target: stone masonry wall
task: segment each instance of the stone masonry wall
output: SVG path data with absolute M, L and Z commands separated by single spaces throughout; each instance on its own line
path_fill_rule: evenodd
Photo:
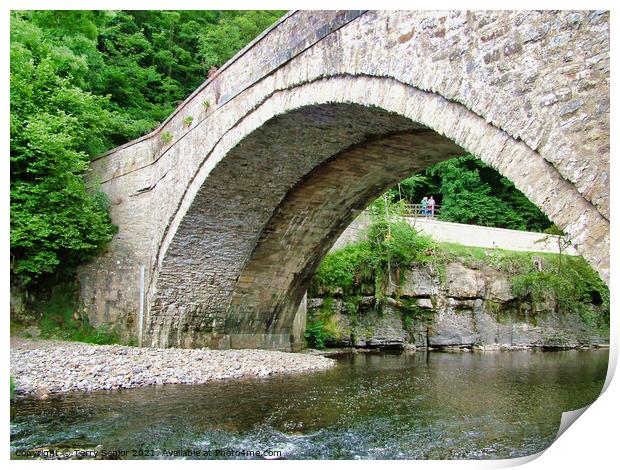
M 556 253 L 559 251 L 558 244 L 560 238 L 564 244 L 563 237 L 532 232 L 441 221 L 433 218 L 421 217 L 405 217 L 406 221 L 417 230 L 429 236 L 438 242 L 456 243 L 465 246 L 502 249 L 514 251 L 522 251 Z M 363 212 L 345 230 L 331 248 L 330 251 L 337 250 L 351 243 L 365 238 L 371 221 L 368 212 Z M 578 254 L 573 246 L 569 246 L 563 250 L 566 255 L 574 256 Z

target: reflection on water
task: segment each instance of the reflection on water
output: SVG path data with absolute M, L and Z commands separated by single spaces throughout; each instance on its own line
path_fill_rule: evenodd
M 25 449 L 76 448 L 109 451 L 126 450 L 124 458 L 173 457 L 176 450 L 187 458 L 257 458 L 256 452 L 269 451 L 267 457 L 319 459 L 394 458 L 420 459 L 507 458 L 531 454 L 546 448 L 555 438 L 562 411 L 580 408 L 594 401 L 600 392 L 606 375 L 608 351 L 588 351 L 465 353 L 359 354 L 342 356 L 336 368 L 325 372 L 189 386 L 173 385 L 107 392 L 75 393 L 53 396 L 45 402 L 29 398 L 16 400 L 11 406 L 11 443 L 13 456 Z

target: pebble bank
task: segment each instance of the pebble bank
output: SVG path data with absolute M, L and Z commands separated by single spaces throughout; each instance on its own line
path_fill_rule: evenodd
M 74 391 L 108 390 L 152 385 L 175 384 L 202 384 L 214 380 L 262 377 L 273 375 L 327 370 L 335 365 L 335 360 L 316 355 L 260 350 L 224 350 L 160 348 L 142 348 L 117 345 L 96 345 L 74 342 L 35 340 L 12 338 L 10 357 L 11 374 L 15 382 L 15 392 L 19 394 L 36 394 L 43 397 L 51 393 Z

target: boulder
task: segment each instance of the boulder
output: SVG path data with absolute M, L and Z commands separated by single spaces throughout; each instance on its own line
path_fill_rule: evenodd
M 388 295 L 394 295 L 398 291 L 399 295 L 403 297 L 429 297 L 437 294 L 438 290 L 438 284 L 435 278 L 432 276 L 427 267 L 413 267 L 404 273 L 404 278 L 399 288 L 392 288 L 388 289 Z
M 515 298 L 512 292 L 512 285 L 508 278 L 504 276 L 497 273 L 497 277 L 495 277 L 490 280 L 489 287 L 486 297 L 489 300 L 500 302 L 507 302 Z
M 447 265 L 446 269 L 447 279 L 447 296 L 455 298 L 463 298 L 467 299 L 484 297 L 485 293 L 485 282 L 486 278 L 481 271 L 468 268 L 460 263 L 453 262 Z

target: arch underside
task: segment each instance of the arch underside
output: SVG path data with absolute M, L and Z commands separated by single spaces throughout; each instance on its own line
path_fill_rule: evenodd
M 405 132 L 373 138 L 342 151 L 316 168 L 289 191 L 270 219 L 240 276 L 233 292 L 229 312 L 230 326 L 244 332 L 260 331 L 279 332 L 291 329 L 300 303 L 321 260 L 353 219 L 383 192 L 409 176 L 435 163 L 463 154 L 463 149 L 430 129 L 417 129 Z
M 421 107 L 426 119 L 411 119 L 411 113 L 396 113 L 388 106 L 370 106 L 366 96 L 361 105 L 347 100 L 295 107 L 279 114 L 276 105 L 273 116 L 236 143 L 202 180 L 162 257 L 151 297 L 146 334 L 147 342 L 157 346 L 209 347 L 260 347 L 289 350 L 301 337 L 294 327 L 297 308 L 321 259 L 346 227 L 372 200 L 402 179 L 435 163 L 471 151 L 509 178 L 559 226 L 570 230 L 586 225 L 586 230 L 602 232 L 602 242 L 609 243 L 604 231 L 605 222 L 584 198 L 564 200 L 571 189 L 554 168 L 524 145 L 484 122 L 475 132 L 470 122 L 481 118 L 453 110 L 460 105 L 438 100 L 446 116 L 428 115 L 434 109 Z M 582 243 L 585 256 L 597 247 Z M 426 125 L 444 119 L 446 125 Z M 564 209 L 568 206 L 577 207 L 570 214 Z M 402 102 L 393 106 L 403 108 Z

